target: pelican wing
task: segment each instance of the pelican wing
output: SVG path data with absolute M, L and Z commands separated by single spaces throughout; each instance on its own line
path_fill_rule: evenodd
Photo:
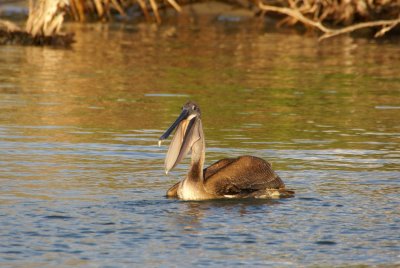
M 264 160 L 253 156 L 243 156 L 235 159 L 224 159 L 218 162 L 206 169 L 204 186 L 206 191 L 211 194 L 214 194 L 218 196 L 243 194 L 247 194 L 264 189 L 278 189 L 286 187 L 280 178 L 273 170 L 270 164 Z
M 206 179 L 212 176 L 220 170 L 233 162 L 237 161 L 237 158 L 224 158 L 226 159 L 222 159 L 211 165 L 203 170 L 204 178 Z

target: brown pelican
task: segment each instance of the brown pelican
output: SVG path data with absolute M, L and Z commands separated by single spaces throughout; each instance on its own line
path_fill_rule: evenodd
M 159 139 L 159 147 L 164 139 L 168 138 L 171 133 L 177 128 L 168 150 L 165 161 L 165 169 L 166 175 L 172 169 L 191 151 L 191 166 L 186 178 L 172 186 L 167 192 L 167 197 L 174 197 L 186 200 L 199 200 L 225 198 L 266 198 L 293 197 L 295 192 L 285 189 L 285 185 L 281 179 L 272 169 L 271 164 L 260 158 L 252 156 L 243 156 L 236 158 L 229 158 L 223 159 L 213 164 L 207 168 L 203 169 L 205 158 L 205 142 L 201 118 L 201 114 L 199 106 L 189 100 L 182 108 L 182 112 L 172 125 Z

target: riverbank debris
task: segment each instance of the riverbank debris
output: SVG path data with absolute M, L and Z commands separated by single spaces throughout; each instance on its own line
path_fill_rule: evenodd
M 264 15 L 268 12 L 273 12 L 288 16 L 278 23 L 278 25 L 286 24 L 293 25 L 299 22 L 308 28 L 318 29 L 323 34 L 319 37 L 319 41 L 335 36 L 353 32 L 360 29 L 381 27 L 374 35 L 375 38 L 383 36 L 389 31 L 400 25 L 400 2 L 396 0 L 375 1 L 359 0 L 350 0 L 346 1 L 334 0 L 325 1 L 311 0 L 303 1 L 285 0 L 279 1 L 281 5 L 264 4 L 263 0 L 258 0 L 258 7 Z
M 69 5 L 69 0 L 39 0 L 35 2 L 31 0 L 29 2 L 29 16 L 26 25 L 25 30 L 23 30 L 12 22 L 1 20 L 0 23 L 0 44 L 3 45 L 7 44 L 20 45 L 46 46 L 69 47 L 74 41 L 74 35 L 71 33 L 62 33 L 61 29 L 66 11 L 66 9 Z

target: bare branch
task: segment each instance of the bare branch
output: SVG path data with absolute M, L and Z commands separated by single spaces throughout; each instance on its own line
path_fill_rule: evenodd
M 270 11 L 279 13 L 287 15 L 296 19 L 304 24 L 312 26 L 316 28 L 317 28 L 323 32 L 330 32 L 333 30 L 326 27 L 319 22 L 314 21 L 306 17 L 296 9 L 292 8 L 279 7 L 267 5 L 263 4 L 260 0 L 259 4 L 259 8 L 264 11 Z
M 389 20 L 384 20 L 367 22 L 355 24 L 350 26 L 328 32 L 322 35 L 319 39 L 319 41 L 335 36 L 342 34 L 351 32 L 364 28 L 368 28 L 372 27 L 383 26 L 383 28 L 375 34 L 375 37 L 379 37 L 383 35 L 388 31 L 395 27 L 396 25 L 400 23 L 400 17 L 399 19 Z

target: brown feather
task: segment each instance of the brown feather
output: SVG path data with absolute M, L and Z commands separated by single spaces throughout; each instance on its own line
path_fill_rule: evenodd
M 281 189 L 286 187 L 281 179 L 272 169 L 271 165 L 263 159 L 252 156 L 242 156 L 234 159 L 224 159 L 217 162 L 206 169 L 204 187 L 208 193 L 220 196 L 229 195 L 236 195 L 249 194 L 260 190 L 269 189 Z

